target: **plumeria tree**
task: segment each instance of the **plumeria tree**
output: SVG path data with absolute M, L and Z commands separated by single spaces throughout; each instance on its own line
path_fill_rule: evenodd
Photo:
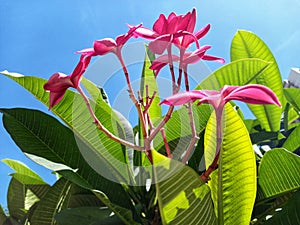
M 188 65 L 204 60 L 225 64 L 224 59 L 207 53 L 212 46 L 200 44 L 199 40 L 207 34 L 210 28 L 209 24 L 195 32 L 196 8 L 184 15 L 177 15 L 173 12 L 166 16 L 161 14 L 150 29 L 140 25 L 128 25 L 128 32 L 113 39 L 107 38 L 95 41 L 92 47 L 78 51 L 79 61 L 74 70 L 68 75 L 56 71 L 47 81 L 37 77 L 25 76 L 5 71 L 1 74 L 21 85 L 47 106 L 60 120 L 42 112 L 30 109 L 18 108 L 9 109 L 1 108 L 5 128 L 22 151 L 34 161 L 54 171 L 59 177 L 55 184 L 50 187 L 40 176 L 18 161 L 7 159 L 2 161 L 14 169 L 8 193 L 8 215 L 0 210 L 0 218 L 3 224 L 63 224 L 198 224 L 202 225 L 225 224 L 298 224 L 299 218 L 300 159 L 297 154 L 300 144 L 298 137 L 299 131 L 299 89 L 283 89 L 280 73 L 274 57 L 264 42 L 252 32 L 241 30 L 236 33 L 231 44 L 231 61 L 211 74 L 192 90 Z M 86 71 L 94 58 L 101 57 L 112 52 L 117 57 L 123 72 L 130 100 L 137 111 L 138 123 L 135 127 L 121 114 L 111 107 L 103 89 L 84 77 Z M 129 68 L 121 51 L 129 39 L 141 38 L 147 41 L 139 91 L 133 88 Z M 160 100 L 157 76 L 167 71 L 172 84 L 168 87 L 173 95 Z M 245 119 L 237 101 L 246 102 L 256 119 Z M 162 105 L 168 106 L 164 115 Z M 169 70 L 161 70 L 167 65 Z

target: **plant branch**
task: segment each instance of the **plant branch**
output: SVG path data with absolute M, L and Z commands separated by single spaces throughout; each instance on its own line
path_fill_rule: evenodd
M 138 151 L 145 151 L 145 148 L 134 144 L 120 138 L 111 133 L 108 129 L 103 126 L 103 125 L 96 116 L 91 106 L 90 102 L 88 98 L 83 91 L 79 85 L 76 90 L 80 93 L 84 100 L 90 113 L 90 114 L 99 130 L 101 130 L 106 136 L 112 140 L 113 140 L 130 148 L 132 148 Z

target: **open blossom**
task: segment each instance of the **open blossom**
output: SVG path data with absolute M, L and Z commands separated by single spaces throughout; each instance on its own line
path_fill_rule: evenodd
M 203 60 L 216 61 L 222 63 L 226 61 L 222 58 L 220 58 L 215 56 L 207 55 L 206 52 L 211 47 L 209 46 L 203 46 L 198 49 L 192 52 L 186 52 L 183 54 L 182 61 L 180 64 L 182 67 L 182 69 L 187 70 L 187 68 L 188 64 L 192 64 L 198 62 L 199 60 Z M 169 63 L 169 55 L 165 54 L 156 58 L 152 63 L 150 67 L 150 69 L 154 70 L 157 76 L 161 69 Z M 180 62 L 180 57 L 175 55 L 172 55 L 172 61 L 179 62 Z
M 44 85 L 45 90 L 50 92 L 50 102 L 49 109 L 50 109 L 55 105 L 59 103 L 63 97 L 67 89 L 71 87 L 76 88 L 78 87 L 81 78 L 86 69 L 90 62 L 91 58 L 91 56 L 81 55 L 80 60 L 73 72 L 69 75 L 66 75 L 62 73 L 54 73 L 50 78 Z
M 238 86 L 229 86 L 225 85 L 220 91 L 212 90 L 194 90 L 176 94 L 165 99 L 159 104 L 175 105 L 173 106 L 180 105 L 190 102 L 194 102 L 199 99 L 198 105 L 204 103 L 209 103 L 214 107 L 216 111 L 221 111 L 226 103 L 232 100 L 238 100 L 246 103 L 253 104 L 274 104 L 280 106 L 281 105 L 277 97 L 272 90 L 265 86 L 256 84 L 248 84 L 250 85 Z
M 135 30 L 142 26 L 142 24 L 141 24 L 134 26 L 130 27 L 129 31 L 125 34 L 124 34 L 117 36 L 115 40 L 111 38 L 105 38 L 100 40 L 96 40 L 94 43 L 93 48 L 84 49 L 80 51 L 77 52 L 77 53 L 90 56 L 104 55 L 111 52 L 115 54 L 119 57 L 121 57 L 121 50 L 124 45 L 134 34 Z
M 202 37 L 206 34 L 209 29 L 209 25 L 194 34 L 193 33 L 196 21 L 196 11 L 194 8 L 193 11 L 188 13 L 184 15 L 176 15 L 173 11 L 166 19 L 165 15 L 161 14 L 154 24 L 152 30 L 147 28 L 143 27 L 138 28 L 134 33 L 135 37 L 140 37 L 152 40 L 149 44 L 149 49 L 154 53 L 158 54 L 162 54 L 166 50 L 170 43 L 173 43 L 180 46 L 184 46 L 185 50 L 192 42 L 196 42 L 197 47 L 199 48 L 198 39 Z

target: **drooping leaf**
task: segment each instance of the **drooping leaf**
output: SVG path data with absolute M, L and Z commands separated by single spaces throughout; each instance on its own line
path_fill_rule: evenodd
M 287 100 L 295 109 L 298 113 L 299 115 L 300 111 L 300 89 L 298 88 L 285 88 L 283 89 L 284 93 L 284 94 Z
M 258 36 L 251 32 L 243 30 L 239 30 L 235 35 L 232 41 L 231 46 L 231 60 L 233 61 L 241 59 L 250 58 L 258 58 L 266 61 L 271 63 L 260 75 L 255 78 L 254 82 L 258 84 L 264 85 L 272 89 L 277 96 L 282 105 L 284 105 L 283 87 L 280 72 L 278 66 L 274 57 L 270 50 L 267 46 Z M 260 122 L 263 128 L 267 131 L 278 131 L 280 127 L 280 121 L 281 117 L 282 109 L 273 105 L 248 105 L 251 110 Z
M 61 102 L 52 109 L 52 112 L 61 118 L 67 125 L 73 129 L 79 145 L 90 146 L 86 149 L 79 148 L 84 157 L 93 168 L 99 173 L 103 172 L 103 164 L 110 169 L 111 174 L 116 178 L 113 179 L 127 181 L 130 179 L 128 173 L 128 168 L 122 145 L 109 139 L 104 133 L 100 131 L 93 125 L 93 121 L 83 100 L 78 94 L 68 90 Z M 49 93 L 44 91 L 43 86 L 46 80 L 40 78 L 13 74 L 6 72 L 2 74 L 15 81 L 25 88 L 44 104 L 48 105 L 49 101 Z M 92 103 L 92 107 L 96 109 L 95 114 L 106 128 L 111 132 L 116 134 L 118 136 L 118 126 L 121 126 L 116 116 L 115 117 L 110 108 L 102 107 L 98 104 L 96 106 Z M 99 163 L 100 159 L 104 164 Z
M 217 223 L 215 216 L 210 195 L 210 191 L 208 186 L 200 180 L 199 175 L 189 167 L 175 160 L 166 157 L 153 150 L 152 152 L 154 163 L 155 184 L 157 189 L 159 206 L 163 224 L 194 224 L 192 225 L 201 224 L 208 224 L 212 225 Z
M 76 224 L 93 225 L 98 225 L 102 224 L 109 225 L 113 225 L 122 224 L 122 222 L 115 216 L 111 216 L 111 211 L 106 208 L 92 207 L 81 207 L 77 208 L 71 208 L 63 210 L 56 215 L 55 218 L 59 225 L 72 225 Z
M 223 111 L 223 127 L 222 146 L 217 170 L 212 173 L 209 183 L 212 192 L 212 196 L 216 210 L 218 214 L 218 218 L 219 224 L 229 225 L 234 224 L 245 225 L 250 223 L 251 216 L 256 194 L 256 163 L 254 153 L 248 132 L 241 119 L 229 103 L 226 105 Z M 206 168 L 212 163 L 216 153 L 216 118 L 215 113 L 213 113 L 207 125 L 205 133 L 205 156 Z
M 261 161 L 259 168 L 258 174 L 259 178 L 258 180 L 261 187 L 267 198 L 268 197 L 275 196 L 289 192 L 300 188 L 300 157 L 282 148 L 276 148 L 278 149 L 273 149 L 265 153 Z
M 76 176 L 80 177 L 80 182 L 72 177 L 68 177 L 63 171 L 59 172 L 73 182 L 86 188 L 99 190 L 105 192 L 112 203 L 120 205 L 126 208 L 131 208 L 131 203 L 125 191 L 121 185 L 106 178 L 98 174 L 89 166 L 81 155 L 76 140 L 72 131 L 64 126 L 53 117 L 39 111 L 27 109 L 0 109 L 4 114 L 3 121 L 6 129 L 23 152 L 33 154 L 59 164 L 67 166 L 64 168 L 78 169 Z M 32 191 L 36 193 L 36 187 L 29 186 Z M 90 147 L 88 146 L 84 146 L 84 150 Z M 61 165 L 57 168 L 61 170 Z M 38 163 L 42 162 L 39 159 Z M 48 166 L 42 163 L 43 166 Z

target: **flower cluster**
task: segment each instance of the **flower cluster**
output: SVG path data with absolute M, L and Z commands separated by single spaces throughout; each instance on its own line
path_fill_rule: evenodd
M 196 11 L 194 8 L 192 11 L 184 15 L 176 15 L 173 11 L 166 19 L 165 15 L 161 14 L 154 24 L 152 30 L 144 27 L 140 24 L 135 26 L 129 25 L 129 31 L 125 34 L 119 35 L 115 40 L 111 38 L 106 38 L 94 41 L 93 48 L 89 48 L 78 51 L 77 53 L 81 55 L 80 60 L 74 71 L 68 76 L 62 73 L 56 73 L 52 75 L 48 82 L 44 86 L 45 90 L 50 91 L 50 108 L 59 103 L 67 89 L 71 87 L 76 88 L 78 87 L 81 77 L 89 64 L 91 57 L 104 55 L 108 53 L 114 53 L 121 62 L 123 69 L 126 68 L 121 52 L 122 48 L 131 37 L 139 37 L 151 40 L 149 44 L 149 49 L 156 54 L 163 54 L 167 50 L 168 54 L 157 57 L 153 62 L 150 68 L 156 72 L 156 74 L 166 65 L 174 61 L 179 62 L 180 67 L 186 71 L 188 64 L 195 63 L 200 60 L 212 60 L 224 63 L 223 59 L 218 57 L 207 55 L 206 52 L 211 46 L 200 46 L 198 40 L 206 35 L 210 28 L 209 24 L 203 28 L 195 32 L 194 31 L 196 20 Z M 176 46 L 180 49 L 180 56 L 172 55 L 171 52 L 171 48 L 172 44 Z M 196 43 L 197 49 L 192 52 L 186 52 L 192 43 Z
M 217 153 L 213 163 L 203 176 L 204 180 L 208 179 L 210 172 L 216 168 L 221 145 L 221 129 L 220 120 L 224 106 L 229 100 L 237 100 L 252 104 L 275 104 L 281 106 L 275 94 L 268 88 L 264 86 L 253 84 L 242 86 L 224 86 L 220 91 L 214 90 L 196 90 L 190 91 L 189 86 L 188 65 L 198 62 L 200 60 L 208 60 L 223 63 L 226 61 L 222 58 L 206 54 L 206 52 L 212 47 L 208 45 L 200 45 L 199 40 L 207 34 L 210 28 L 209 24 L 195 32 L 196 18 L 196 10 L 194 9 L 184 15 L 177 15 L 173 12 L 167 16 L 161 14 L 151 29 L 142 26 L 142 24 L 136 25 L 128 25 L 129 29 L 127 33 L 118 36 L 114 39 L 110 38 L 106 38 L 94 41 L 93 47 L 76 52 L 81 55 L 78 63 L 73 72 L 69 75 L 58 73 L 53 74 L 44 86 L 45 90 L 50 91 L 50 104 L 49 108 L 51 108 L 60 102 L 68 88 L 75 88 L 82 96 L 86 102 L 92 117 L 97 127 L 107 135 L 111 139 L 136 150 L 144 151 L 151 163 L 152 162 L 151 143 L 156 135 L 161 132 L 163 136 L 166 149 L 169 157 L 171 157 L 171 152 L 163 132 L 163 126 L 169 121 L 175 105 L 187 104 L 188 112 L 192 133 L 192 138 L 183 158 L 182 162 L 186 163 L 193 150 L 198 139 L 195 126 L 191 105 L 194 101 L 199 101 L 198 104 L 207 103 L 211 104 L 214 108 L 217 116 Z M 80 87 L 80 81 L 84 73 L 90 62 L 92 57 L 105 55 L 105 54 L 112 53 L 116 55 L 121 64 L 126 80 L 130 97 L 136 107 L 139 117 L 143 135 L 144 145 L 140 146 L 128 142 L 120 138 L 115 136 L 106 129 L 96 117 L 89 103 L 89 100 Z M 131 37 L 138 38 L 143 38 L 149 40 L 149 49 L 155 54 L 159 55 L 152 63 L 150 67 L 157 75 L 164 66 L 169 65 L 170 72 L 173 86 L 173 95 L 164 100 L 159 104 L 165 104 L 170 106 L 169 110 L 157 127 L 154 127 L 148 114 L 148 110 L 153 101 L 155 93 L 151 97 L 147 96 L 146 106 L 141 96 L 137 99 L 131 86 L 129 74 L 122 56 L 122 48 Z M 179 93 L 182 77 L 184 73 L 186 92 Z M 177 80 L 176 80 L 173 62 L 179 63 Z M 172 48 L 174 45 L 179 51 L 179 55 L 172 54 Z M 193 43 L 197 49 L 192 52 L 188 51 Z

